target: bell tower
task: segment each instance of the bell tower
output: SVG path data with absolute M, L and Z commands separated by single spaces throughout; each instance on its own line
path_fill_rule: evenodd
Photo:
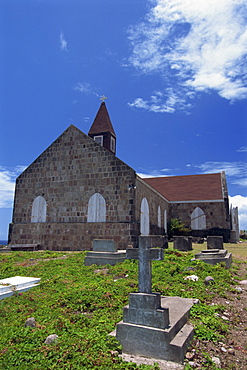
M 116 153 L 116 135 L 111 122 L 106 106 L 105 101 L 103 101 L 107 98 L 103 96 L 100 100 L 102 100 L 102 102 L 98 111 L 91 127 L 88 133 L 88 135 L 98 143 L 111 152 L 115 155 Z

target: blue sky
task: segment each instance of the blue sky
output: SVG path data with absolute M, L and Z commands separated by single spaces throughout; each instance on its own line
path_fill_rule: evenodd
M 226 171 L 230 201 L 234 206 L 239 205 L 240 227 L 247 230 L 247 75 L 246 68 L 247 46 L 247 5 L 245 0 L 129 0 L 0 0 L 0 76 L 1 80 L 0 91 L 0 239 L 7 239 L 8 224 L 11 220 L 15 178 L 72 123 L 87 134 L 100 105 L 100 98 L 103 94 L 107 96 L 106 104 L 117 136 L 117 156 L 144 176 L 161 176 L 199 174 Z

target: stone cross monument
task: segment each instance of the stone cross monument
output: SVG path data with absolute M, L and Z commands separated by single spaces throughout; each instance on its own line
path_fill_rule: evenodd
M 161 260 L 165 257 L 163 248 L 150 248 L 154 240 L 151 236 L 139 236 L 139 248 L 127 249 L 125 258 L 138 260 L 138 292 L 129 294 L 129 305 L 125 306 L 123 310 L 123 320 L 117 324 L 116 330 L 110 334 L 116 336 L 122 346 L 123 353 L 130 354 L 136 356 L 150 357 L 156 359 L 162 359 L 182 363 L 190 341 L 193 335 L 193 327 L 187 323 L 191 306 L 195 303 L 193 299 L 186 299 L 178 297 L 161 297 L 161 293 L 152 293 L 152 285 L 151 260 Z
M 138 259 L 138 293 L 146 293 L 151 294 L 152 281 L 151 262 L 153 260 L 164 260 L 164 250 L 160 248 L 149 248 L 149 237 L 139 237 L 139 248 L 126 249 L 126 259 Z

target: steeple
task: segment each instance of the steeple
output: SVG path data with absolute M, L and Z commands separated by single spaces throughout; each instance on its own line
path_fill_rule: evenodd
M 114 130 L 107 110 L 106 105 L 104 101 L 103 100 L 98 111 L 91 127 L 88 133 L 88 135 L 105 148 L 107 149 L 114 154 L 116 153 L 116 135 Z

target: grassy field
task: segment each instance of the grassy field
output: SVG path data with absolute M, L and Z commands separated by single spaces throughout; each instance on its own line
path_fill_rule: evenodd
M 0 369 L 37 370 L 55 369 L 59 370 L 72 369 L 158 369 L 158 366 L 139 365 L 124 362 L 118 355 L 121 351 L 121 347 L 115 338 L 108 335 L 122 318 L 123 308 L 128 303 L 128 294 L 137 290 L 138 268 L 137 261 L 129 260 L 115 266 L 84 266 L 85 252 L 66 252 L 42 251 L 38 252 L 0 253 L 0 279 L 18 275 L 40 277 L 41 281 L 39 286 L 23 294 L 16 293 L 11 297 L 0 301 Z M 228 331 L 228 323 L 219 317 L 226 309 L 221 305 L 211 303 L 215 297 L 226 297 L 226 292 L 232 292 L 237 299 L 239 293 L 235 289 L 238 267 L 238 263 L 234 263 L 231 269 L 227 270 L 221 265 L 212 266 L 199 261 L 191 261 L 194 253 L 206 248 L 206 245 L 196 244 L 192 253 L 180 253 L 171 249 L 165 250 L 165 261 L 156 261 L 152 263 L 153 281 L 153 290 L 168 296 L 177 296 L 200 299 L 200 304 L 192 307 L 191 320 L 195 328 L 195 336 L 198 340 L 215 342 L 223 340 Z M 235 262 L 246 260 L 247 245 L 243 243 L 235 245 L 226 244 L 225 248 L 232 252 Z M 208 359 L 206 352 L 200 369 L 217 369 Z M 58 334 L 58 342 L 51 345 L 43 343 L 49 334 Z M 34 317 L 37 323 L 36 328 L 24 327 L 25 321 L 30 317 Z M 200 278 L 197 282 L 183 279 L 191 273 L 190 268 Z M 205 288 L 204 279 L 210 274 L 215 280 L 213 284 Z M 186 365 L 186 369 L 190 369 L 190 365 Z

